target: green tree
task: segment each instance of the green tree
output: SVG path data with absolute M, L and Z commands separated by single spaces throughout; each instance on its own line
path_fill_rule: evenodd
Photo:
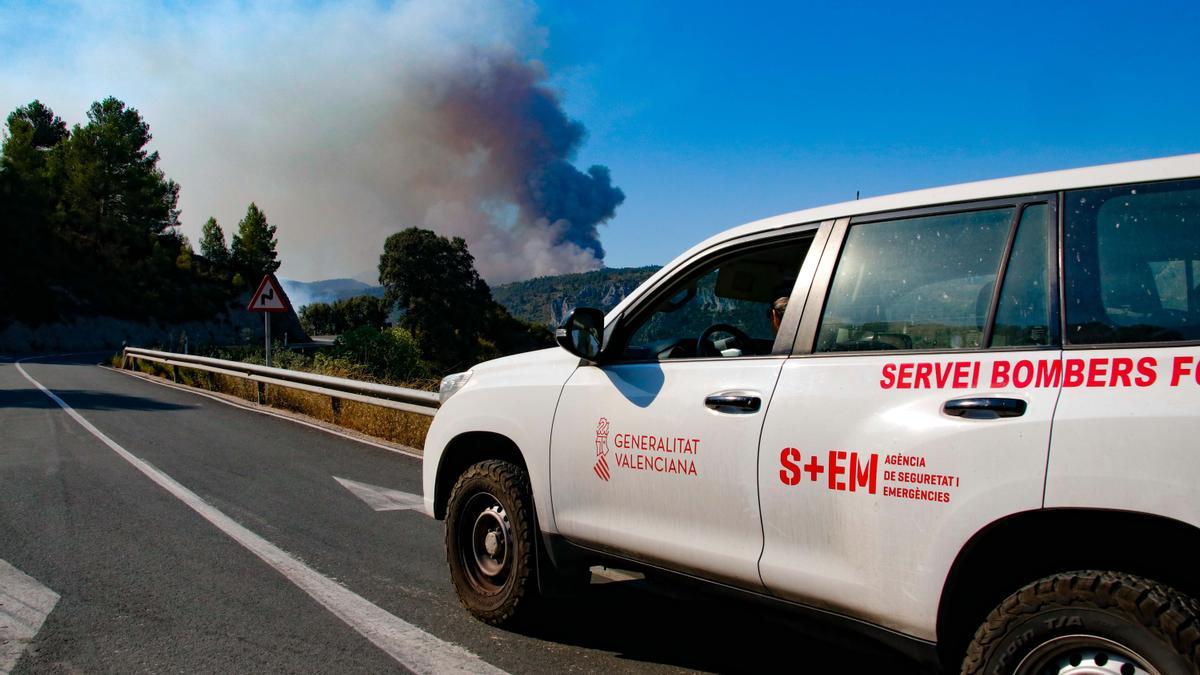
M 441 369 L 460 368 L 474 361 L 480 352 L 479 340 L 486 326 L 488 312 L 494 304 L 488 286 L 477 274 L 465 241 L 461 238 L 448 239 L 427 230 L 410 228 L 387 237 L 379 266 L 379 279 L 385 289 L 388 306 L 397 306 L 401 313 L 400 325 L 412 334 L 420 344 L 423 357 Z
M 333 303 L 314 302 L 301 307 L 297 313 L 302 327 L 309 336 L 328 335 L 338 334 L 335 325 Z
M 263 275 L 275 272 L 281 264 L 277 259 L 276 247 L 278 242 L 275 238 L 276 226 L 270 225 L 265 215 L 255 203 L 251 203 L 244 218 L 239 222 L 238 231 L 232 238 L 231 256 L 234 267 L 239 270 L 248 283 L 256 283 Z
M 179 224 L 177 207 L 179 187 L 175 182 L 167 179 L 158 167 L 159 154 L 145 150 L 152 137 L 148 125 L 137 111 L 116 98 L 110 97 L 92 104 L 87 114 L 89 122 L 83 127 L 76 126 L 54 165 L 63 180 L 62 211 L 67 225 L 98 253 L 128 247 L 119 258 L 142 255 L 152 244 L 154 236 L 166 233 Z
M 201 254 L 213 265 L 220 268 L 228 268 L 231 261 L 231 255 L 222 229 L 215 218 L 210 217 L 202 227 L 202 231 L 200 243 Z
M 175 260 L 176 267 L 182 270 L 189 272 L 193 269 L 194 250 L 189 240 L 186 235 L 180 234 L 178 238 L 178 250 Z
M 33 129 L 32 143 L 34 147 L 45 150 L 50 149 L 69 136 L 67 126 L 63 120 L 53 113 L 51 109 L 36 99 L 29 104 L 16 109 L 6 118 L 10 130 L 14 122 L 23 121 L 29 124 Z
M 10 198 L 32 207 L 32 199 L 43 195 L 45 183 L 45 153 L 38 148 L 34 140 L 36 131 L 27 120 L 10 115 L 7 123 L 0 164 L 11 192 Z
M 365 326 L 380 330 L 386 327 L 390 309 L 388 303 L 383 299 L 367 295 L 363 295 L 328 303 L 312 303 L 300 308 L 299 317 L 302 326 L 308 335 L 339 335 L 351 330 Z
M 19 316 L 27 320 L 39 321 L 53 318 L 56 311 L 47 278 L 55 278 L 59 260 L 50 218 L 54 202 L 54 190 L 47 171 L 47 156 L 68 136 L 65 123 L 48 108 L 36 100 L 28 105 L 18 108 L 8 116 L 0 157 L 0 248 L 0 288 L 22 288 L 21 294 L 0 293 L 0 316 Z
M 87 312 L 134 316 L 160 310 L 160 298 L 178 294 L 176 265 L 179 243 L 177 238 L 179 186 L 158 168 L 159 154 L 145 149 L 152 137 L 141 115 L 121 101 L 110 97 L 91 105 L 86 126 L 75 125 L 68 139 L 59 143 L 49 155 L 47 169 L 55 196 L 54 232 L 63 250 L 59 281 L 71 290 L 71 302 Z M 182 309 L 187 303 L 165 304 L 168 313 Z
M 69 136 L 65 123 L 36 99 L 26 106 L 17 108 L 7 118 L 7 130 L 0 155 L 0 171 L 4 174 L 8 187 L 7 202 L 27 225 L 36 220 L 39 225 L 46 220 L 50 209 L 51 188 L 47 174 L 47 153 Z
M 21 292 L 0 294 L 0 323 L 11 317 L 34 324 L 71 315 L 100 315 L 169 321 L 210 318 L 225 309 L 232 295 L 227 272 L 219 280 L 200 274 L 190 243 L 178 230 L 178 185 L 167 179 L 158 167 L 159 155 L 146 149 L 151 137 L 148 124 L 135 109 L 112 97 L 93 103 L 87 113 L 87 123 L 68 132 L 65 123 L 38 100 L 8 114 L 0 157 L 0 287 Z
M 500 354 L 514 354 L 554 346 L 555 342 L 553 332 L 548 326 L 532 323 L 516 317 L 509 313 L 506 308 L 498 303 L 494 303 L 486 316 L 486 334 Z

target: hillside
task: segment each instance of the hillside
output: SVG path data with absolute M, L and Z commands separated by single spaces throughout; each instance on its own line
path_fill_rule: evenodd
M 497 302 L 506 307 L 513 316 L 530 322 L 552 326 L 559 325 L 568 311 L 575 306 L 590 306 L 606 311 L 614 306 L 630 292 L 657 270 L 658 265 L 634 268 L 605 268 L 589 272 L 543 277 L 501 285 L 492 288 L 493 297 Z
M 308 282 L 304 282 L 287 279 L 279 279 L 286 293 L 294 306 L 298 308 L 313 303 L 330 303 L 362 295 L 369 295 L 382 298 L 385 292 L 381 286 L 372 286 L 354 279 L 342 278 Z
M 556 326 L 560 324 L 567 311 L 576 306 L 589 306 L 608 311 L 660 267 L 654 266 L 633 268 L 605 268 L 590 272 L 542 277 L 495 286 L 491 289 L 493 298 L 515 317 L 535 324 Z M 333 279 L 310 282 L 303 282 L 281 279 L 285 291 L 296 308 L 313 303 L 331 303 L 362 295 L 383 296 L 383 288 L 366 284 L 352 279 Z

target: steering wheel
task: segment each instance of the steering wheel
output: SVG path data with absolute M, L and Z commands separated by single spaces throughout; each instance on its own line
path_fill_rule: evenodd
M 696 353 L 700 356 L 722 356 L 710 338 L 715 334 L 721 332 L 729 333 L 733 336 L 735 345 L 745 356 L 753 344 L 752 339 L 745 332 L 733 325 L 718 322 L 707 327 L 698 338 L 696 344 Z

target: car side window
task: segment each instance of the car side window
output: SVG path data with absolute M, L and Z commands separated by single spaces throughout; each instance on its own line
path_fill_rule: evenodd
M 997 307 L 990 347 L 1000 349 L 1018 347 L 1042 346 L 1057 343 L 1056 321 L 1052 317 L 1053 302 L 1050 295 L 1052 287 L 1049 283 L 1051 245 L 1056 225 L 1049 217 L 1051 210 L 1047 204 L 1029 204 L 1023 210 L 1005 275 Z
M 818 332 L 815 352 L 890 350 L 940 350 L 980 348 L 991 305 L 995 283 L 1014 215 L 1013 206 L 979 211 L 915 217 L 851 225 L 833 277 Z
M 683 358 L 718 358 L 769 354 L 801 265 L 811 242 L 811 236 L 769 246 L 761 246 L 702 266 L 654 297 L 652 310 L 635 318 L 627 330 L 629 336 L 621 353 L 622 360 L 663 360 Z
M 1064 234 L 1066 338 L 1070 344 L 1106 344 L 1191 341 L 1200 339 L 1200 179 L 1125 186 L 1067 192 L 1064 202 Z

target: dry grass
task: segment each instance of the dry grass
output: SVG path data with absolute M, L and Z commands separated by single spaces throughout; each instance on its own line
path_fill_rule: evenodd
M 343 401 L 340 412 L 336 415 L 335 424 L 351 428 L 363 433 L 415 448 L 422 448 L 431 423 L 432 417 L 351 401 Z
M 266 385 L 266 405 L 303 414 L 315 419 L 385 440 L 418 449 L 422 448 L 432 417 L 397 410 L 274 385 Z M 182 384 L 233 396 L 254 403 L 258 402 L 258 383 L 251 380 L 180 367 L 176 369 L 158 363 L 135 360 L 134 365 L 137 371 L 176 381 Z M 120 367 L 120 362 L 117 358 L 113 366 Z

